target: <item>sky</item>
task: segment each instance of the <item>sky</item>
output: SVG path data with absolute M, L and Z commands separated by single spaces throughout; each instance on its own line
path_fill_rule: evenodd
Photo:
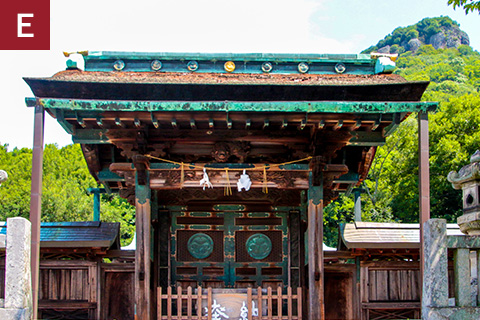
M 460 24 L 460 28 L 470 36 L 470 43 L 474 50 L 480 51 L 480 16 L 477 12 L 465 15 L 464 11 L 447 6 L 447 0 L 405 0 L 396 2 L 380 0 L 297 0 L 293 1 L 275 0 L 165 0 L 161 1 L 145 0 L 128 1 L 122 0 L 85 0 L 78 2 L 63 0 L 51 0 L 51 49 L 47 51 L 0 51 L 0 145 L 8 144 L 9 149 L 33 146 L 33 109 L 25 107 L 24 98 L 34 96 L 21 77 L 48 77 L 65 68 L 66 59 L 62 51 L 83 51 L 206 52 L 230 53 L 234 52 L 291 53 L 358 53 L 381 40 L 397 27 L 411 25 L 427 17 L 449 16 Z M 59 147 L 72 143 L 71 138 L 47 113 L 45 127 L 45 143 L 56 143 Z M 82 60 L 76 54 L 74 59 Z

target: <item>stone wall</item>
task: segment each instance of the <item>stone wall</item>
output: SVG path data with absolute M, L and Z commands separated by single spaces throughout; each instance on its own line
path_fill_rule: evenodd
M 447 236 L 446 220 L 442 219 L 431 219 L 424 224 L 424 272 L 423 287 L 422 310 L 422 319 L 433 320 L 476 320 L 480 319 L 480 296 L 478 292 L 472 300 L 470 261 L 470 250 L 477 251 L 476 257 L 480 257 L 480 236 Z M 454 250 L 455 295 L 454 306 L 449 306 L 448 285 L 448 249 Z
M 23 218 L 18 217 L 7 219 L 6 254 L 5 299 L 0 307 L 0 319 L 5 320 L 23 320 L 32 318 L 32 298 L 31 275 L 31 223 Z

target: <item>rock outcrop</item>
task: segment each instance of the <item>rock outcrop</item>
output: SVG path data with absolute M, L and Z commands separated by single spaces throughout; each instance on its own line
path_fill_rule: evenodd
M 400 27 L 395 29 L 392 33 L 388 35 L 376 45 L 365 50 L 364 53 L 374 52 L 387 53 L 402 53 L 408 51 L 415 52 L 423 45 L 431 45 L 436 49 L 457 48 L 461 45 L 470 45 L 469 37 L 465 32 L 461 30 L 459 24 L 448 17 L 439 17 L 437 18 L 426 18 L 414 25 L 406 27 Z

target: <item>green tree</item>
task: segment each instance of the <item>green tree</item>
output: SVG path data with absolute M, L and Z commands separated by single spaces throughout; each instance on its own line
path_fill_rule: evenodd
M 453 5 L 453 6 L 455 10 L 458 6 L 459 7 L 464 9 L 466 14 L 470 12 L 478 11 L 480 14 L 480 1 L 468 0 L 448 0 L 448 5 Z
M 54 145 L 46 145 L 44 152 L 43 178 L 42 213 L 41 219 L 45 222 L 54 221 L 87 221 L 92 219 L 93 205 L 93 196 L 87 193 L 88 188 L 98 186 L 89 172 L 79 145 L 71 145 L 61 148 Z M 0 167 L 9 174 L 9 179 L 0 186 L 0 220 L 15 216 L 29 217 L 32 151 L 27 148 L 8 150 L 8 145 L 0 145 Z M 101 221 L 121 222 L 121 235 L 122 243 L 128 243 L 134 232 L 134 208 L 123 199 L 112 195 L 104 195 L 101 199 Z
M 432 216 L 446 218 L 452 223 L 461 212 L 461 192 L 453 189 L 445 178 L 450 170 L 458 170 L 467 163 L 470 156 L 475 150 L 480 148 L 480 135 L 477 131 L 480 126 L 480 95 L 476 84 L 480 78 L 475 71 L 480 59 L 480 53 L 463 48 L 455 49 L 436 50 L 432 48 L 420 50 L 420 54 L 415 56 L 403 55 L 398 60 L 398 68 L 396 72 L 409 80 L 415 80 L 422 74 L 432 81 L 424 96 L 425 100 L 440 101 L 439 111 L 430 115 L 430 147 L 431 205 Z M 378 148 L 377 153 L 364 186 L 369 196 L 365 210 L 375 210 L 379 201 L 386 212 L 391 212 L 395 220 L 406 222 L 418 221 L 418 176 L 417 127 L 415 115 L 411 115 L 387 141 L 384 147 Z

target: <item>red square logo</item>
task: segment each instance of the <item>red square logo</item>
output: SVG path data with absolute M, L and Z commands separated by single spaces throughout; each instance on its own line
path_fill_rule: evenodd
M 50 50 L 50 0 L 18 0 L 16 1 L 10 1 L 2 3 L 2 8 L 0 11 L 0 50 Z

